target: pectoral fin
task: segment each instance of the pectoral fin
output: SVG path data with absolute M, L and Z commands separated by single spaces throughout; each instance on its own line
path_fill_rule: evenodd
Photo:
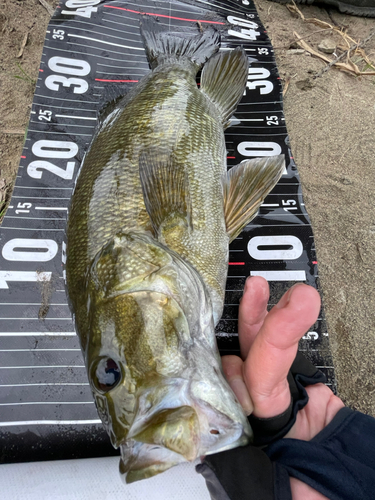
M 229 170 L 226 175 L 223 182 L 224 190 L 224 205 L 226 225 L 230 241 L 233 241 L 247 224 L 255 217 L 260 206 L 264 199 L 278 181 L 282 174 L 285 163 L 285 155 L 279 155 L 270 157 L 253 159 L 244 161 Z
M 189 193 L 189 182 L 186 170 L 175 161 L 172 155 L 159 149 L 151 148 L 141 154 L 139 162 L 140 170 L 140 177 L 144 198 L 146 208 L 151 220 L 154 229 L 157 235 L 161 224 L 185 223 L 187 227 L 191 225 L 191 205 Z

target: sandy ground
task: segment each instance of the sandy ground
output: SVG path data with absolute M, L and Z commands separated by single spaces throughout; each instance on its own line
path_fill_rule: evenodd
M 264 0 L 256 0 L 257 8 L 274 46 L 279 70 L 285 84 L 290 81 L 285 96 L 285 115 L 295 159 L 301 176 L 305 201 L 314 229 L 324 301 L 338 383 L 339 394 L 347 405 L 375 416 L 375 309 L 374 286 L 375 238 L 375 213 L 373 202 L 375 191 L 375 76 L 355 77 L 333 68 L 317 79 L 312 77 L 327 64 L 306 53 L 290 52 L 294 30 L 315 49 L 324 37 L 339 42 L 342 38 L 333 32 L 294 16 L 284 6 Z M 38 0 L 0 0 L 0 58 L 1 76 L 0 99 L 0 188 L 5 197 L 15 177 L 30 111 L 49 14 Z M 343 27 L 354 40 L 364 40 L 375 26 L 375 20 L 342 15 L 335 11 L 314 7 L 300 6 L 306 18 L 314 18 Z M 375 62 L 375 37 L 364 47 L 371 61 Z M 17 57 L 26 33 L 28 38 L 21 57 Z M 353 57 L 362 69 L 365 65 L 358 55 Z M 47 0 L 52 7 L 58 3 L 53 0 Z

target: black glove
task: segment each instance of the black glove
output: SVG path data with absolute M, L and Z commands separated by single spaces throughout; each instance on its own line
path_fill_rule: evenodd
M 309 401 L 305 386 L 325 382 L 325 375 L 318 370 L 302 354 L 298 352 L 288 375 L 288 380 L 291 392 L 291 403 L 287 410 L 278 416 L 270 418 L 258 418 L 251 415 L 249 420 L 254 432 L 254 443 L 246 446 L 206 456 L 196 468 L 197 472 L 202 474 L 206 481 L 212 500 L 245 500 L 249 499 L 260 500 L 291 500 L 291 495 L 289 477 L 285 470 L 275 465 L 262 450 L 261 446 L 267 445 L 283 437 L 294 425 L 298 411 L 304 407 Z
M 258 418 L 252 415 L 248 416 L 249 421 L 254 433 L 254 439 L 253 444 L 256 446 L 267 445 L 285 436 L 294 424 L 299 410 L 305 407 L 308 401 L 308 396 L 305 387 L 319 383 L 326 383 L 326 376 L 316 368 L 302 353 L 298 352 L 289 372 L 287 377 L 291 393 L 291 402 L 287 410 L 281 414 L 277 416 L 269 418 Z

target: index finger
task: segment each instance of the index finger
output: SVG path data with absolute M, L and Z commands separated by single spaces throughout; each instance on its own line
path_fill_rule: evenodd
M 263 324 L 254 341 L 248 356 L 244 364 L 244 378 L 254 405 L 254 414 L 259 417 L 269 418 L 279 414 L 286 410 L 290 402 L 290 392 L 287 377 L 288 372 L 297 352 L 299 340 L 317 319 L 320 308 L 320 297 L 317 291 L 310 286 L 303 284 L 297 284 L 292 287 L 271 310 L 265 319 Z
M 268 283 L 263 277 L 257 276 L 246 279 L 243 296 L 240 302 L 238 320 L 238 332 L 242 358 L 246 359 L 249 351 L 262 325 L 267 314 L 267 306 L 269 298 L 269 288 Z

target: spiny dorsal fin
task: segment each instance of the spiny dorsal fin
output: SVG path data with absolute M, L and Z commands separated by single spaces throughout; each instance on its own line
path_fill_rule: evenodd
M 212 26 L 208 27 L 202 32 L 198 32 L 198 27 L 193 29 L 183 30 L 172 32 L 163 27 L 149 16 L 143 16 L 141 23 L 141 34 L 144 44 L 148 61 L 152 69 L 162 62 L 184 58 L 187 58 L 195 64 L 197 70 L 219 49 L 220 41 L 220 35 Z
M 216 54 L 206 63 L 202 71 L 201 80 L 201 91 L 205 93 L 218 108 L 221 116 L 224 129 L 229 125 L 229 119 L 234 112 L 244 92 L 248 75 L 248 60 L 245 51 L 238 47 L 232 51 L 227 51 Z
M 145 205 L 154 229 L 157 234 L 161 225 L 167 221 L 173 224 L 173 220 L 184 220 L 189 227 L 191 223 L 191 204 L 189 194 L 189 182 L 186 170 L 176 162 L 171 154 L 158 148 L 149 148 L 141 154 L 139 162 L 140 176 L 143 192 Z
M 224 193 L 224 205 L 226 226 L 230 241 L 233 241 L 247 224 L 255 217 L 260 206 L 264 199 L 276 184 L 281 176 L 285 165 L 285 155 L 276 156 L 246 160 L 231 168 L 227 173 L 223 181 Z

